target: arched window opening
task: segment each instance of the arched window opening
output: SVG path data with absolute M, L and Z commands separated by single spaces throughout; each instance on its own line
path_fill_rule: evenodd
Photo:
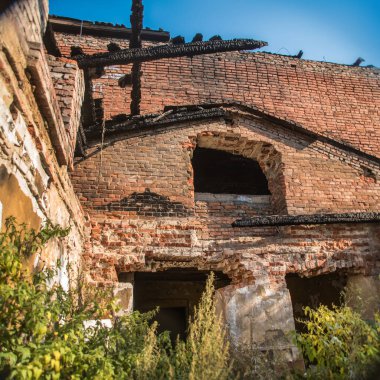
M 196 147 L 193 154 L 192 162 L 194 174 L 194 188 L 195 192 L 222 194 L 262 195 L 270 195 L 267 180 L 257 161 L 238 155 L 223 151 L 205 148 Z

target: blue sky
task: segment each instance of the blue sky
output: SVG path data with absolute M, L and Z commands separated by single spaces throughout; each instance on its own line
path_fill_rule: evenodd
M 264 50 L 284 54 L 296 54 L 301 48 L 304 52 L 303 58 L 348 64 L 353 63 L 359 56 L 365 59 L 363 66 L 370 64 L 380 67 L 380 0 L 229 0 L 144 0 L 144 27 L 155 29 L 162 28 L 170 32 L 172 36 L 183 35 L 189 42 L 196 32 L 202 33 L 206 39 L 213 35 L 218 34 L 225 38 L 252 38 L 261 39 L 270 43 Z M 110 22 L 129 25 L 131 0 L 50 0 L 50 14 L 65 16 L 86 20 Z

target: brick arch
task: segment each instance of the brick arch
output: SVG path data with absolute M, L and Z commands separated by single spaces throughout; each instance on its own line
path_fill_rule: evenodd
M 214 255 L 210 254 L 192 257 L 188 257 L 185 261 L 175 261 L 171 258 L 167 257 L 163 258 L 156 255 L 146 254 L 141 260 L 137 260 L 132 263 L 126 261 L 124 257 L 108 262 L 108 266 L 112 272 L 113 277 L 116 282 L 120 273 L 148 272 L 158 272 L 175 269 L 195 269 L 201 271 L 220 272 L 227 276 L 231 281 L 230 285 L 238 288 L 246 285 L 255 283 L 255 277 L 251 267 L 247 260 L 242 259 L 241 252 L 233 256 L 225 255 Z
M 224 151 L 234 154 L 240 155 L 257 161 L 266 177 L 268 182 L 268 187 L 271 194 L 271 202 L 274 213 L 281 214 L 287 214 L 287 209 L 285 193 L 284 167 L 281 154 L 272 144 L 263 141 L 251 140 L 237 133 L 223 132 L 208 132 L 200 132 L 193 140 L 193 148 L 192 153 L 196 147 L 206 148 Z

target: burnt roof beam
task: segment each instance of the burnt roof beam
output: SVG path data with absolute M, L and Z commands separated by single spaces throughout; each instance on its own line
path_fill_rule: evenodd
M 141 33 L 143 25 L 143 10 L 144 8 L 142 4 L 142 0 L 133 0 L 131 9 L 132 13 L 130 17 L 131 27 L 132 25 L 132 31 L 130 41 L 129 48 L 141 48 L 142 44 L 141 43 Z
M 376 212 L 361 212 L 357 213 L 346 213 L 324 214 L 298 215 L 276 215 L 260 216 L 244 219 L 238 219 L 232 223 L 232 227 L 251 227 L 282 226 L 305 225 L 335 224 L 338 223 L 380 223 L 380 213 Z
M 144 131 L 153 128 L 155 131 L 159 127 L 185 122 L 191 122 L 200 120 L 218 118 L 226 116 L 226 111 L 221 108 L 213 108 L 209 109 L 199 109 L 189 112 L 184 111 L 182 112 L 174 113 L 170 110 L 162 114 L 141 115 L 129 117 L 128 119 L 122 122 L 113 123 L 107 122 L 105 128 L 107 135 L 114 133 L 133 133 L 136 131 Z M 97 123 L 87 130 L 87 135 L 94 137 L 99 135 L 101 132 Z
M 202 41 L 175 45 L 169 44 L 144 48 L 123 49 L 115 52 L 111 52 L 99 53 L 91 55 L 80 55 L 75 57 L 80 68 L 99 67 L 103 67 L 113 65 L 120 65 L 141 62 L 145 62 L 167 58 L 171 58 L 187 56 L 193 56 L 223 52 L 249 50 L 258 49 L 262 47 L 267 46 L 267 42 L 250 39 L 235 39 L 227 40 Z
M 142 47 L 141 37 L 141 33 L 143 25 L 143 12 L 144 8 L 142 4 L 142 0 L 133 0 L 132 5 L 132 13 L 130 17 L 130 20 L 132 28 L 132 32 L 130 40 L 129 49 Z M 131 75 L 132 80 L 131 99 L 130 109 L 132 115 L 140 115 L 141 91 L 141 78 L 142 74 L 141 67 L 141 62 L 134 62 L 133 65 Z

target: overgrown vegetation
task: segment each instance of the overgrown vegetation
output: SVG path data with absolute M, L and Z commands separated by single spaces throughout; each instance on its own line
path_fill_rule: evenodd
M 296 335 L 296 341 L 302 352 L 308 366 L 305 377 L 311 379 L 368 379 L 379 360 L 380 350 L 380 320 L 379 315 L 374 315 L 374 322 L 365 321 L 360 315 L 351 308 L 345 305 L 341 306 L 334 306 L 330 309 L 323 305 L 314 310 L 308 307 L 304 309 L 307 318 L 304 322 L 307 332 Z
M 173 348 L 168 333 L 156 335 L 156 324 L 150 322 L 154 313 L 142 314 L 135 312 L 127 316 L 115 317 L 115 301 L 109 298 L 104 302 L 106 295 L 97 291 L 85 294 L 83 287 L 72 287 L 67 292 L 55 280 L 57 271 L 49 268 L 31 273 L 23 264 L 24 259 L 38 253 L 51 238 L 60 238 L 67 235 L 68 231 L 48 223 L 40 232 L 31 231 L 24 226 L 17 227 L 13 218 L 6 221 L 6 231 L 0 235 L 0 378 L 11 379 L 179 379 L 200 380 L 227 379 L 230 373 L 228 347 L 221 324 L 216 316 L 213 298 L 213 276 L 209 279 L 199 306 L 195 311 L 194 320 L 190 323 L 189 336 L 185 342 L 179 341 Z M 101 318 L 111 318 L 112 328 L 105 328 L 101 322 Z M 86 328 L 84 321 L 94 320 L 93 326 Z
M 290 368 L 289 358 L 286 352 L 273 352 L 273 350 L 268 350 L 264 351 L 258 347 L 252 346 L 254 347 L 239 347 L 239 351 L 234 354 L 234 368 L 235 379 L 244 380 L 264 380 L 287 379 L 294 379 L 297 375 L 291 367 Z
M 25 259 L 39 253 L 49 240 L 65 237 L 69 231 L 48 223 L 39 233 L 22 226 L 16 226 L 13 218 L 6 221 L 6 231 L 0 234 L 0 379 L 129 379 L 208 380 L 297 378 L 320 379 L 364 379 L 369 377 L 374 364 L 378 362 L 380 350 L 380 320 L 378 315 L 373 323 L 363 320 L 358 313 L 346 306 L 335 307 L 331 310 L 323 305 L 316 309 L 304 308 L 308 320 L 304 321 L 307 331 L 296 336 L 296 343 L 302 351 L 308 368 L 302 373 L 295 373 L 288 369 L 286 361 L 269 352 L 264 353 L 257 351 L 240 354 L 241 365 L 233 368 L 225 332 L 215 312 L 213 278 L 211 274 L 199 305 L 189 326 L 188 338 L 173 346 L 168 333 L 156 334 L 156 324 L 151 322 L 154 312 L 143 314 L 135 312 L 127 316 L 116 317 L 116 301 L 103 291 L 86 289 L 81 280 L 66 292 L 56 280 L 58 270 L 49 268 L 38 271 L 28 271 L 24 265 Z M 100 321 L 105 318 L 112 319 L 112 328 L 105 328 Z M 92 327 L 84 327 L 89 320 L 93 321 Z
M 286 350 L 282 352 L 264 351 L 257 348 L 252 348 L 248 350 L 240 349 L 237 360 L 239 367 L 238 379 L 247 379 L 264 380 L 283 379 L 338 380 L 376 380 L 380 378 L 380 315 L 374 315 L 374 321 L 365 321 L 359 313 L 346 305 L 329 307 L 321 305 L 315 309 L 304 307 L 305 318 L 301 321 L 305 326 L 305 333 L 294 333 L 294 340 L 305 362 L 305 370 L 290 368 Z

